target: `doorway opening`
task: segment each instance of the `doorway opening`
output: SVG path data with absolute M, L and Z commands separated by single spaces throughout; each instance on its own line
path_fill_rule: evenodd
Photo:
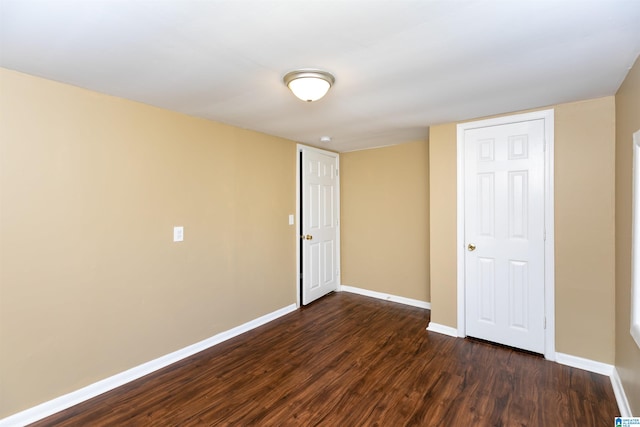
M 336 153 L 298 144 L 297 163 L 297 192 L 296 215 L 298 220 L 297 259 L 297 298 L 298 306 L 305 305 L 331 292 L 339 289 L 340 279 L 340 208 L 339 157 Z
M 553 109 L 459 124 L 457 131 L 457 278 L 458 337 L 470 335 L 500 343 L 543 353 L 547 359 L 555 360 L 554 294 L 553 136 Z M 498 335 L 484 334 L 493 328 Z

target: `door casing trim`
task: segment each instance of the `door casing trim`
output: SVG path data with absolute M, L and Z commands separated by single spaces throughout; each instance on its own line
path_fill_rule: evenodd
M 544 171 L 545 204 L 544 211 L 545 233 L 546 238 L 544 244 L 544 271 L 545 335 L 545 346 L 544 355 L 546 359 L 555 361 L 555 282 L 554 225 L 554 108 L 526 113 L 517 114 L 457 124 L 457 236 L 456 240 L 457 248 L 457 329 L 459 337 L 466 337 L 465 318 L 465 234 L 464 223 L 465 201 L 464 185 L 465 173 L 464 154 L 464 135 L 466 130 L 484 127 L 502 125 L 540 119 L 544 120 L 545 149 L 544 158 Z
M 340 252 L 341 242 L 340 237 L 341 223 L 340 212 L 341 214 L 340 199 L 340 158 L 338 153 L 300 144 L 297 144 L 296 149 L 296 209 L 295 216 L 296 260 L 296 275 L 295 279 L 296 307 L 302 307 L 300 284 L 300 279 L 302 266 L 300 262 L 301 256 L 300 233 L 301 204 L 302 202 L 300 195 L 301 191 L 301 184 L 302 173 L 300 159 L 300 154 L 304 151 L 316 152 L 330 156 L 335 157 L 338 172 L 337 177 L 336 198 L 337 208 L 338 226 L 336 232 L 336 267 L 338 272 L 337 279 L 336 290 L 341 292 L 341 256 Z

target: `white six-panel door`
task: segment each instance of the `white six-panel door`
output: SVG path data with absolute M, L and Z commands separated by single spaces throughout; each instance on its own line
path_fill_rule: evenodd
M 545 273 L 544 266 L 545 212 L 544 208 L 545 198 L 544 154 L 545 122 L 541 119 L 464 130 L 464 169 L 465 299 L 466 334 L 475 337 L 543 354 L 545 350 Z
M 338 280 L 338 199 L 338 158 L 336 153 L 323 153 L 317 150 L 302 149 L 302 233 L 301 238 L 302 260 L 302 303 L 307 304 L 332 291 L 337 290 Z

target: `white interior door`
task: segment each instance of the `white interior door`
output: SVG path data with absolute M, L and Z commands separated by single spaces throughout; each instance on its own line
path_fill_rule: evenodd
M 338 262 L 339 245 L 338 238 L 339 234 L 338 201 L 339 194 L 338 173 L 338 154 L 303 148 L 301 161 L 302 169 L 301 178 L 302 182 L 301 237 L 302 265 L 302 304 L 307 304 L 332 291 L 337 290 L 339 273 Z
M 544 268 L 545 210 L 545 177 L 544 172 L 545 124 L 543 119 L 533 120 L 464 130 L 464 165 L 465 303 L 466 335 L 539 353 L 545 353 L 545 272 Z

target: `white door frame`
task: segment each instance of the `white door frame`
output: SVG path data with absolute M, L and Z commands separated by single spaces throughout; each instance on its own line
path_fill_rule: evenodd
M 466 337 L 465 316 L 465 230 L 464 226 L 465 198 L 464 185 L 465 181 L 464 146 L 464 135 L 466 130 L 489 126 L 493 126 L 540 119 L 544 119 L 545 151 L 544 157 L 545 201 L 544 213 L 545 231 L 544 254 L 545 348 L 544 355 L 546 359 L 555 361 L 555 308 L 554 225 L 554 109 L 549 109 L 528 113 L 518 114 L 459 124 L 457 126 L 457 324 L 458 337 Z
M 302 271 L 301 256 L 301 242 L 300 236 L 302 200 L 301 197 L 301 182 L 302 174 L 300 156 L 303 151 L 315 152 L 330 156 L 335 157 L 337 166 L 337 182 L 336 195 L 338 226 L 336 230 L 336 264 L 338 272 L 337 277 L 337 291 L 341 291 L 341 281 L 340 230 L 341 228 L 340 215 L 341 210 L 340 205 L 340 190 L 339 153 L 328 151 L 305 145 L 297 144 L 296 155 L 296 211 L 295 215 L 296 261 L 296 276 L 295 281 L 296 305 L 298 308 L 302 306 L 300 284 Z

